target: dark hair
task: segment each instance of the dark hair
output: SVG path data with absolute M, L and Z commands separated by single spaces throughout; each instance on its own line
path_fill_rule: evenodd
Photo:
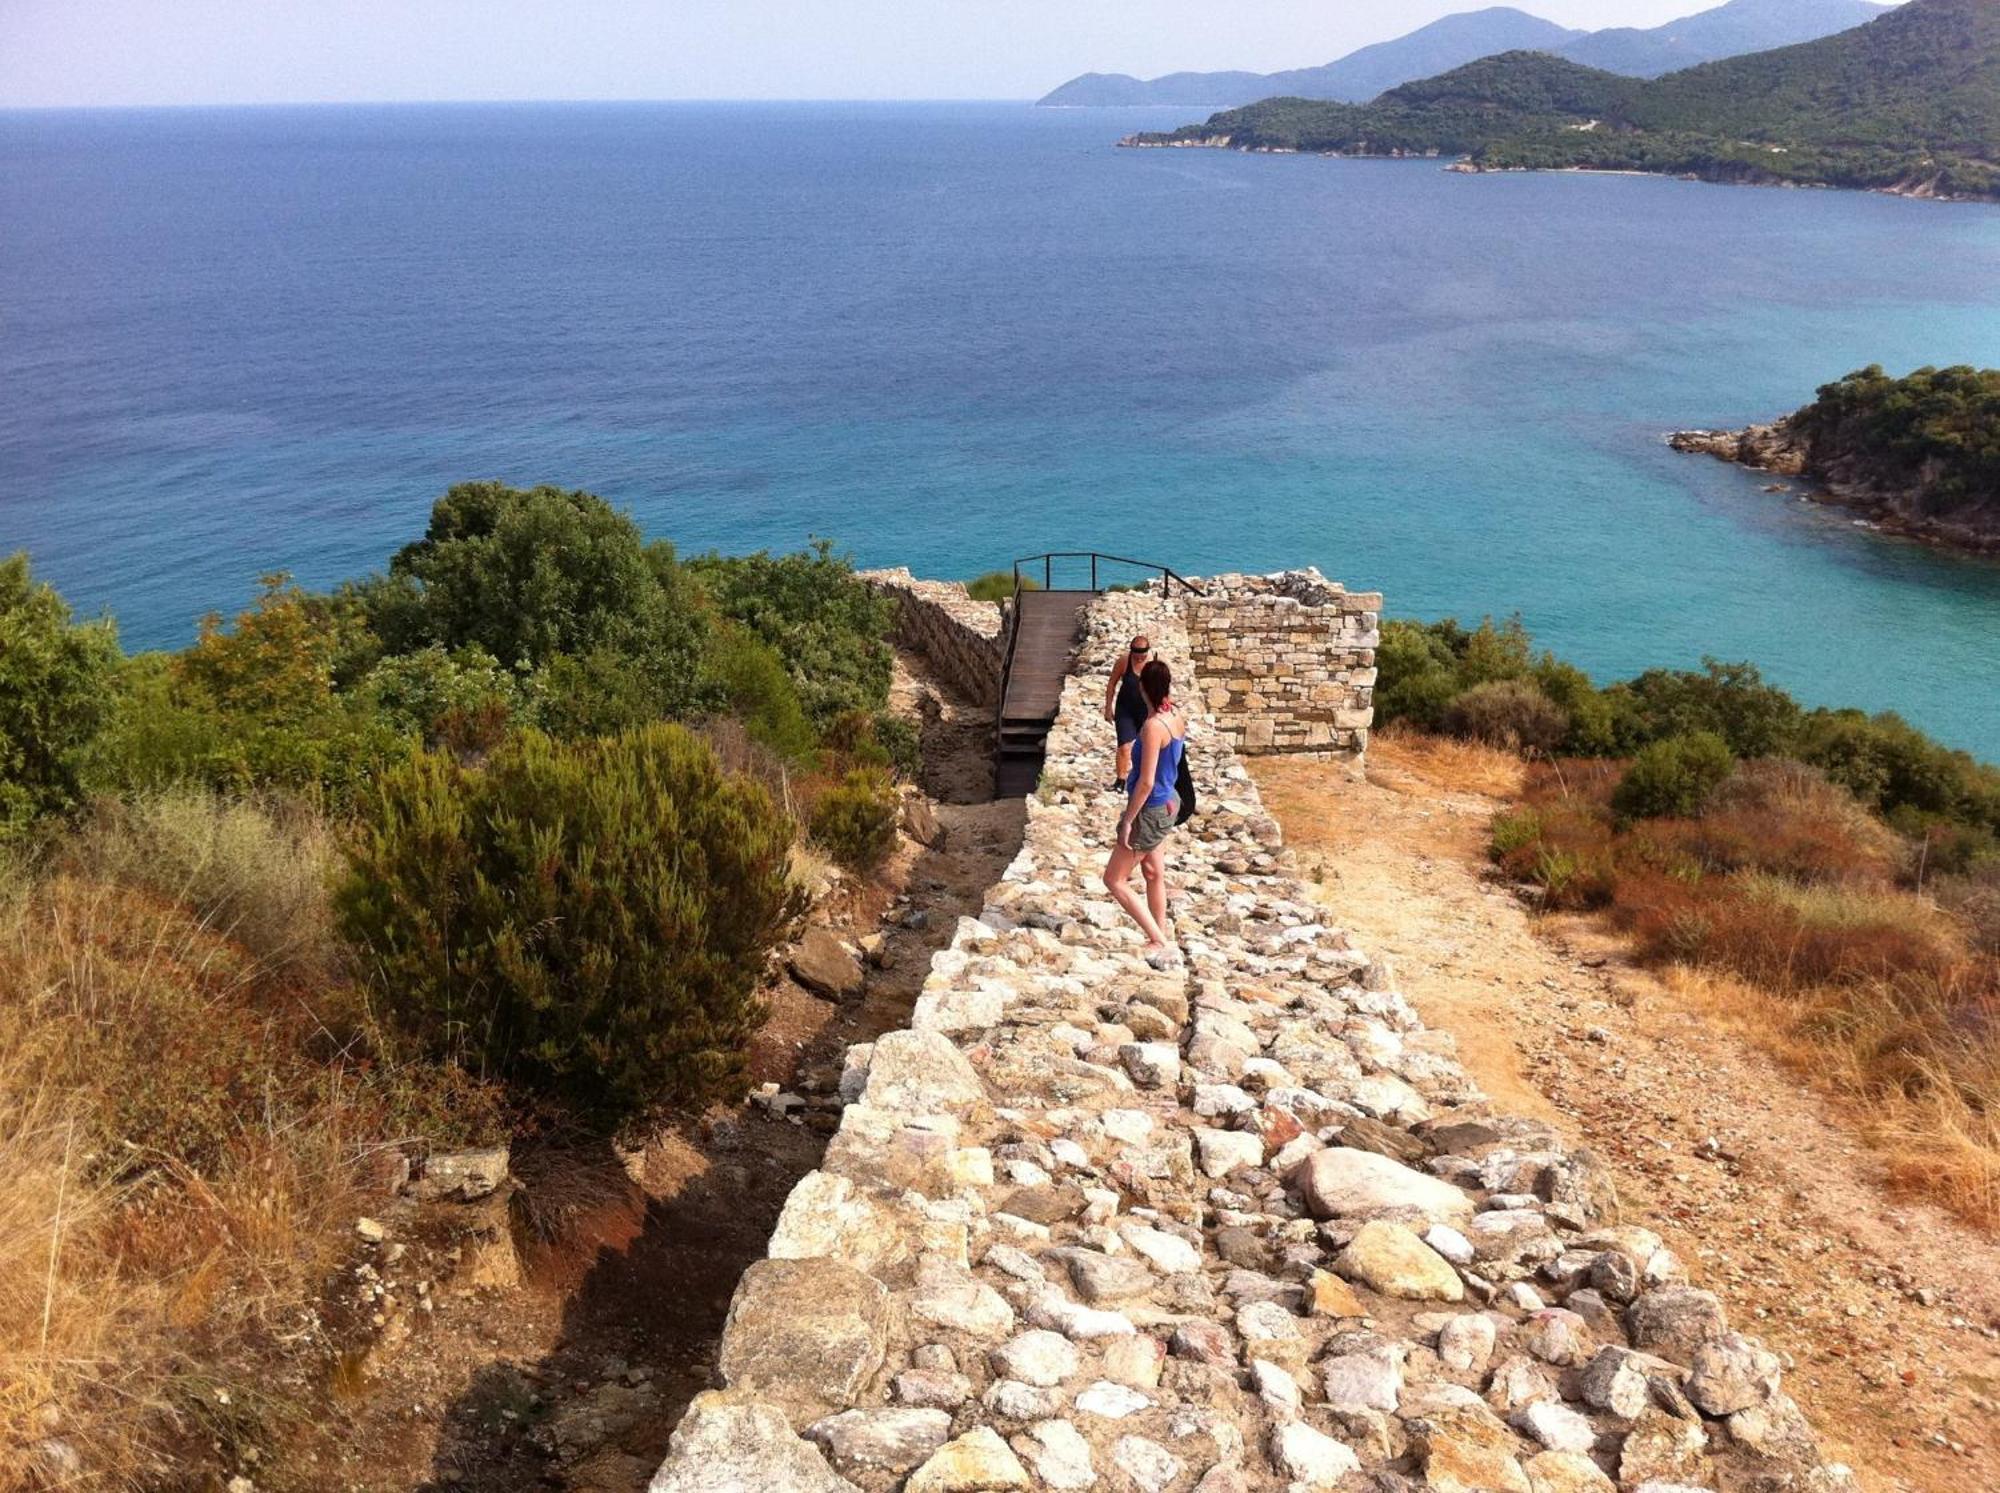
M 1172 679 L 1171 671 L 1165 662 L 1156 658 L 1145 665 L 1140 674 L 1140 685 L 1152 708 L 1157 711 L 1170 699 Z

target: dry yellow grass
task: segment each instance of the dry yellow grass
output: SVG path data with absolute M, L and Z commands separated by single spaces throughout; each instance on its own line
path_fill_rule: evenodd
M 1912 1195 L 1930 1197 L 1972 1223 L 2000 1228 L 2000 1039 L 1972 1029 L 1937 1051 L 1943 1011 L 1929 1011 L 1890 990 L 1818 989 L 1779 994 L 1724 973 L 1677 966 L 1663 972 L 1669 988 L 1712 1023 L 1770 1053 L 1840 1103 L 1860 1133 L 1883 1156 L 1893 1183 Z M 1911 1026 L 1921 1027 L 1930 1053 L 1909 1053 Z
M 347 998 L 302 972 L 321 968 L 327 835 L 316 824 L 255 817 L 258 811 L 197 797 L 148 804 L 99 821 L 34 877 L 13 869 L 0 887 L 0 1487 L 106 1489 L 220 1486 L 239 1446 L 270 1442 L 301 1409 L 273 1367 L 311 1365 L 315 1292 L 345 1247 L 362 1200 L 356 1162 L 386 1135 L 397 1107 L 384 1080 L 352 1070 L 348 1021 L 315 1005 Z
M 1393 724 L 1372 735 L 1367 755 L 1372 770 L 1406 772 L 1437 788 L 1451 792 L 1473 793 L 1508 800 L 1520 794 L 1527 765 L 1519 754 L 1479 742 L 1423 732 Z

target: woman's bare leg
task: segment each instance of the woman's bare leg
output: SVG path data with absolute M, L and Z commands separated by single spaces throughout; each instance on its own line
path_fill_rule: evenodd
M 1131 874 L 1140 854 L 1120 844 L 1113 849 L 1107 862 L 1103 877 L 1104 883 L 1119 906 L 1138 924 L 1150 947 L 1166 945 L 1167 941 L 1160 926 L 1154 921 L 1146 902 L 1130 884 Z
M 1141 868 L 1145 878 L 1148 909 L 1154 923 L 1162 932 L 1162 942 L 1171 941 L 1166 936 L 1172 929 L 1168 913 L 1168 887 L 1163 844 L 1146 853 L 1141 861 Z

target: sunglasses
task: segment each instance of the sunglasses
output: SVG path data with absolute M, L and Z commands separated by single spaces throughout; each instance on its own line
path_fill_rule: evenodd
M 1129 650 L 1132 655 L 1143 655 L 1150 651 L 1149 647 L 1133 647 Z

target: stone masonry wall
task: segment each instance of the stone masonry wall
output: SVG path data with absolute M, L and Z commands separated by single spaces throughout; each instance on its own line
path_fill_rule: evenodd
M 1186 599 L 1187 626 L 1204 683 L 1204 702 L 1239 752 L 1251 755 L 1283 753 L 1361 754 L 1372 722 L 1381 593 L 1352 593 L 1311 569 L 1268 576 L 1224 575 L 1202 582 L 1207 594 Z
M 898 603 L 896 638 L 903 645 L 922 654 L 978 704 L 997 706 L 1006 646 L 1003 608 L 998 604 L 970 599 L 961 583 L 916 580 L 906 568 L 862 572 L 859 578 L 881 593 L 894 597 Z
M 1456 1060 L 1450 1035 L 1425 1029 L 1383 965 L 1354 947 L 1298 877 L 1225 732 L 1198 721 L 1190 755 L 1204 812 L 1170 842 L 1181 968 L 1154 971 L 1099 881 L 1118 801 L 1100 788 L 1111 743 L 1100 713 L 1103 673 L 1130 632 L 1149 630 L 1171 657 L 1191 649 L 1176 606 L 1123 594 L 1094 607 L 1017 859 L 933 963 L 908 1027 L 848 1053 L 840 1130 L 787 1202 L 764 1258 L 742 1276 L 719 1347 L 714 1388 L 689 1406 L 651 1493 L 945 1493 L 1103 1489 L 1110 1493 L 1475 1493 L 1835 1492 L 1855 1486 L 1846 1469 L 1825 1464 L 1770 1351 L 1730 1330 L 1725 1306 L 1649 1228 L 1625 1219 L 1603 1167 L 1539 1123 L 1494 1113 Z

